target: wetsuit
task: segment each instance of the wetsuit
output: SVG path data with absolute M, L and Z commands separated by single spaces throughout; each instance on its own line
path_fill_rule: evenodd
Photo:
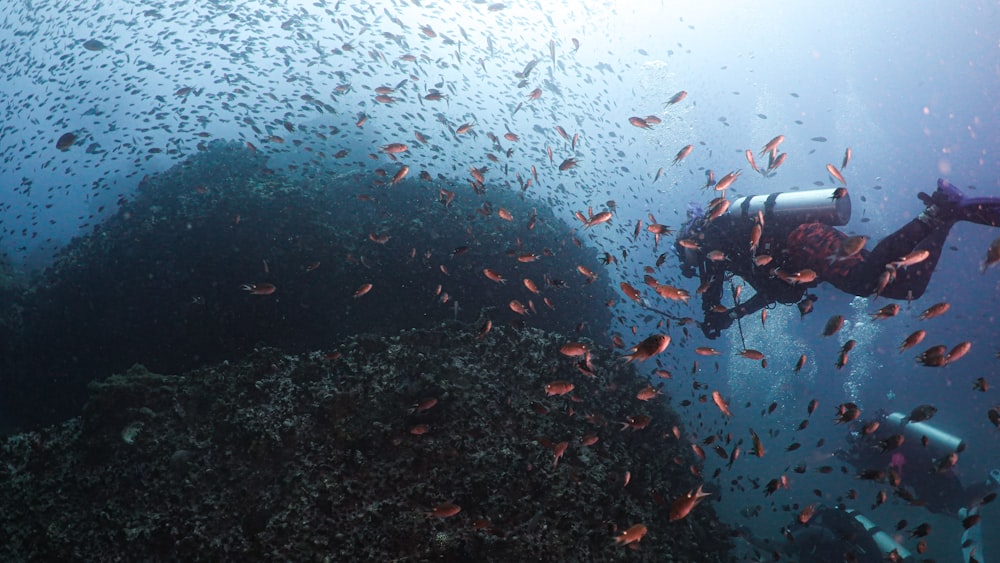
M 876 293 L 880 275 L 886 270 L 886 265 L 914 251 L 926 250 L 930 253 L 925 260 L 913 265 L 896 269 L 894 277 L 878 294 L 891 299 L 917 299 L 924 293 L 939 259 L 950 229 L 946 227 L 936 228 L 921 218 L 912 220 L 901 228 L 881 241 L 870 251 L 863 249 L 856 255 L 844 258 L 837 257 L 841 244 L 848 236 L 834 227 L 819 223 L 804 224 L 794 229 L 788 237 L 789 261 L 795 269 L 809 268 L 816 272 L 818 281 L 826 281 L 846 293 L 866 297 Z
M 875 294 L 886 265 L 916 250 L 928 250 L 929 256 L 919 263 L 896 269 L 893 279 L 877 294 L 892 299 L 917 299 L 924 293 L 940 257 L 951 223 L 937 225 L 922 218 L 914 219 L 884 239 L 870 251 L 864 249 L 851 257 L 838 257 L 841 245 L 848 235 L 831 226 L 820 223 L 809 223 L 796 226 L 790 230 L 779 225 L 765 225 L 756 252 L 750 250 L 750 232 L 754 223 L 737 217 L 723 216 L 707 223 L 702 219 L 695 219 L 689 231 L 700 245 L 702 261 L 697 270 L 704 288 L 701 305 L 706 317 L 702 327 L 707 336 L 714 338 L 734 320 L 753 313 L 775 302 L 787 304 L 800 302 L 807 290 L 824 281 L 847 293 L 866 297 Z M 746 302 L 724 311 L 720 310 L 727 272 L 742 277 L 757 293 Z M 790 284 L 775 275 L 778 269 L 786 273 L 813 270 L 816 274 L 815 280 L 807 283 Z M 713 249 L 725 252 L 725 260 L 710 260 L 708 256 Z M 770 256 L 772 261 L 758 266 L 754 259 L 762 255 Z
M 698 218 L 691 231 L 692 239 L 701 246 L 703 259 L 697 271 L 704 289 L 702 295 L 702 308 L 708 318 L 720 306 L 728 271 L 742 278 L 757 292 L 752 298 L 734 309 L 737 318 L 753 313 L 774 302 L 789 304 L 796 303 L 801 300 L 807 288 L 816 284 L 792 285 L 771 274 L 775 268 L 785 263 L 789 257 L 786 252 L 789 234 L 788 230 L 777 227 L 764 229 L 755 253 L 751 251 L 749 239 L 753 223 L 737 217 L 727 215 L 708 222 Z M 772 256 L 771 262 L 762 266 L 756 266 L 755 257 L 763 255 Z M 706 256 L 716 249 L 726 254 L 724 260 L 711 260 Z

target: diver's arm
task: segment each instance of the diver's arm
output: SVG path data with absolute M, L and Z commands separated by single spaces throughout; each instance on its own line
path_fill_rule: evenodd
M 721 306 L 725 273 L 723 269 L 709 268 L 702 273 L 702 282 L 708 284 L 707 288 L 702 294 L 702 307 L 705 319 L 699 324 L 705 336 L 711 339 L 718 338 L 723 330 L 729 327 L 732 323 L 725 308 Z
M 713 310 L 721 304 L 726 270 L 722 265 L 709 261 L 704 261 L 700 269 L 700 282 L 706 289 L 702 293 L 702 311 L 707 312 Z
M 701 328 L 706 337 L 714 339 L 721 335 L 721 331 L 730 327 L 734 320 L 738 320 L 744 316 L 751 314 L 769 305 L 771 301 L 765 294 L 758 292 L 751 299 L 744 303 L 733 308 L 722 311 L 714 310 L 706 310 L 704 320 L 701 324 Z
M 728 315 L 735 320 L 743 318 L 744 316 L 752 314 L 768 306 L 772 301 L 769 297 L 762 292 L 757 292 L 747 301 L 727 311 Z

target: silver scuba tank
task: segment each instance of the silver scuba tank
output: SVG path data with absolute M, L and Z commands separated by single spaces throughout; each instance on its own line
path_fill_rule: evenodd
M 805 223 L 818 222 L 833 226 L 844 226 L 850 221 L 851 207 L 850 195 L 847 191 L 839 197 L 835 196 L 836 188 L 823 189 L 776 193 L 741 197 L 733 201 L 726 214 L 733 219 L 753 220 L 760 210 L 764 213 L 765 224 L 783 226 L 787 228 L 793 228 Z
M 894 549 L 902 560 L 907 561 L 911 561 L 912 555 L 910 551 L 898 543 L 889 535 L 868 518 L 854 510 L 848 508 L 843 510 L 864 527 L 865 531 L 872 537 L 884 557 L 889 555 Z
M 907 442 L 919 443 L 925 436 L 928 440 L 926 451 L 932 458 L 939 459 L 954 453 L 963 451 L 965 447 L 964 442 L 958 437 L 943 431 L 925 422 L 903 422 L 907 415 L 895 412 L 886 415 L 882 428 L 891 432 L 902 434 Z

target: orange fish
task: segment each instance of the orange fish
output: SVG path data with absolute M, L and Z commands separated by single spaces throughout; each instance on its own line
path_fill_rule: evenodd
M 359 298 L 363 296 L 369 292 L 373 287 L 373 283 L 365 283 L 360 286 L 353 295 L 354 298 Z
M 835 166 L 831 164 L 827 164 L 826 169 L 830 175 L 846 187 L 846 181 L 844 177 L 841 173 Z
M 757 165 L 756 165 L 753 153 L 750 149 L 746 149 L 745 154 L 746 158 L 752 169 L 756 172 L 761 173 Z
M 902 344 L 899 345 L 899 349 L 900 353 L 911 348 L 924 341 L 924 337 L 928 336 L 926 330 L 919 330 L 906 337 Z
M 781 153 L 775 158 L 769 164 L 767 168 L 767 172 L 771 172 L 775 170 L 781 166 L 785 162 L 787 158 L 787 153 Z
M 719 355 L 720 352 L 710 347 L 697 347 L 695 350 L 695 354 L 703 356 L 710 356 Z
M 832 315 L 827 322 L 822 333 L 823 336 L 831 336 L 837 333 L 843 326 L 845 322 L 845 318 L 841 315 Z
M 487 335 L 490 331 L 492 327 L 492 321 L 488 319 L 487 320 L 483 327 L 477 335 L 476 339 L 481 339 Z
M 681 301 L 686 303 L 690 296 L 688 291 L 668 285 L 656 283 L 653 287 L 655 292 L 662 297 L 670 300 Z
M 738 177 L 740 176 L 741 172 L 739 171 L 732 171 L 721 178 L 715 185 L 715 191 L 723 191 L 729 188 Z
M 647 527 L 641 524 L 635 524 L 617 535 L 614 539 L 615 545 L 627 545 L 634 542 L 638 542 L 647 534 Z
M 523 278 L 523 285 L 530 291 L 535 294 L 541 294 L 536 284 L 532 280 L 528 278 Z
M 693 149 L 693 145 L 689 144 L 681 149 L 675 156 L 671 165 L 675 165 L 685 158 L 691 153 Z
M 802 509 L 802 510 L 799 514 L 797 519 L 803 525 L 808 523 L 815 513 L 816 508 L 816 504 L 811 504 Z
M 509 308 L 514 312 L 521 315 L 526 315 L 528 310 L 519 300 L 513 300 L 509 302 Z
M 574 385 L 568 381 L 558 380 L 549 383 L 545 385 L 546 396 L 553 396 L 564 395 L 570 392 L 574 389 Z
M 647 386 L 639 391 L 636 396 L 637 400 L 646 401 L 651 400 L 661 393 L 659 389 L 656 388 L 651 385 L 647 384 Z
M 667 105 L 673 105 L 681 101 L 686 98 L 687 92 L 682 90 L 678 92 L 674 95 L 668 100 Z
M 871 314 L 872 320 L 881 320 L 889 318 L 897 315 L 900 309 L 898 304 L 893 303 L 885 306 L 881 308 L 876 312 Z
M 461 507 L 451 502 L 446 502 L 435 507 L 430 511 L 425 514 L 429 517 L 446 518 L 456 515 L 461 511 Z
M 592 226 L 608 222 L 614 215 L 609 211 L 604 211 L 592 216 L 589 220 L 585 221 L 585 228 L 589 229 Z
M 686 494 L 678 498 L 671 504 L 669 514 L 669 521 L 673 522 L 685 518 L 702 499 L 710 495 L 709 493 L 704 493 L 700 484 L 696 491 L 690 491 Z
M 555 468 L 559 460 L 564 454 L 568 446 L 568 442 L 563 441 L 557 444 L 553 447 L 554 455 L 553 468 Z
M 408 146 L 403 143 L 390 143 L 379 148 L 384 152 L 388 154 L 397 154 L 405 152 L 408 150 Z
M 640 415 L 636 415 L 632 416 L 627 416 L 625 422 L 623 422 L 621 430 L 628 428 L 634 430 L 638 430 L 646 428 L 651 420 L 650 416 Z
M 984 274 L 986 273 L 987 269 L 997 264 L 1000 260 L 1000 238 L 997 238 L 988 246 L 984 260 L 980 264 L 980 272 Z
M 252 295 L 268 295 L 272 294 L 276 291 L 276 287 L 272 284 L 268 283 L 252 283 L 243 285 L 239 288 L 248 292 Z
M 756 253 L 762 233 L 762 226 L 758 223 L 755 222 L 751 229 L 749 241 L 750 245 L 750 249 L 751 253 Z
M 727 402 L 723 398 L 717 390 L 712 392 L 712 396 L 713 400 L 722 413 L 728 418 L 732 416 Z
M 757 433 L 750 429 L 750 432 L 752 440 L 752 444 L 753 448 L 752 453 L 761 459 L 764 455 L 765 451 L 762 442 Z
M 559 171 L 565 171 L 575 167 L 579 163 L 573 158 L 566 158 L 558 167 Z
M 772 274 L 783 281 L 792 285 L 813 283 L 817 278 L 817 274 L 814 270 L 808 269 L 804 269 L 794 272 L 786 272 L 780 269 L 772 270 Z
M 497 283 L 504 284 L 506 283 L 506 279 L 499 273 L 489 268 L 485 268 L 482 273 L 489 279 Z
M 586 344 L 577 342 L 570 342 L 561 346 L 560 353 L 569 357 L 577 357 L 586 355 L 589 351 L 589 350 Z
M 941 302 L 933 305 L 922 312 L 919 317 L 920 320 L 928 320 L 942 315 L 950 309 L 950 304 L 946 302 Z
M 928 250 L 923 249 L 921 250 L 916 250 L 910 253 L 896 261 L 890 262 L 887 266 L 896 269 L 903 267 L 907 267 L 921 262 L 927 259 L 930 254 Z
M 390 185 L 394 185 L 398 183 L 404 179 L 407 175 L 409 171 L 409 167 L 404 165 L 396 172 L 390 181 Z
M 802 354 L 799 358 L 795 365 L 794 370 L 797 374 L 804 366 L 807 360 L 807 354 Z
M 950 363 L 956 361 L 968 353 L 971 348 L 972 343 L 968 341 L 965 341 L 953 347 L 948 353 L 945 358 L 946 363 Z
M 626 282 L 621 282 L 620 287 L 624 294 L 635 302 L 640 303 L 643 301 L 640 292 L 628 283 Z
M 629 118 L 629 121 L 633 126 L 646 129 L 650 129 L 651 127 L 645 119 L 641 117 L 634 116 Z
M 761 157 L 768 153 L 776 154 L 778 146 L 782 143 L 784 139 L 784 135 L 778 135 L 765 144 L 759 154 Z
M 483 184 L 485 183 L 485 179 L 484 175 L 485 167 L 481 169 L 474 167 L 470 167 L 470 174 L 478 183 Z
M 438 403 L 438 399 L 433 397 L 429 397 L 421 400 L 413 405 L 409 411 L 410 414 L 418 413 L 426 411 L 434 407 Z
M 662 334 L 655 334 L 648 337 L 631 349 L 631 353 L 621 356 L 629 362 L 636 361 L 644 361 L 664 351 L 670 343 L 671 339 L 670 336 Z

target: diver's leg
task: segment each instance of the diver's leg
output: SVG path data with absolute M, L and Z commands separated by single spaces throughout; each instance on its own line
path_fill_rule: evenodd
M 881 276 L 890 262 L 898 260 L 914 251 L 927 250 L 929 254 L 927 258 L 921 262 L 895 271 L 895 276 L 878 295 L 894 299 L 916 299 L 922 295 L 940 258 L 943 247 L 954 221 L 941 219 L 935 216 L 934 208 L 928 208 L 925 212 L 879 242 L 872 251 L 863 253 L 863 261 L 852 266 L 850 274 L 847 278 L 857 291 L 851 292 L 861 295 L 870 295 L 876 291 Z
M 966 198 L 958 188 L 940 178 L 935 191 L 931 196 L 921 192 L 918 197 L 928 206 L 918 217 L 879 243 L 872 253 L 873 263 L 884 264 L 900 258 L 913 251 L 925 250 L 929 252 L 928 258 L 919 263 L 896 271 L 893 279 L 880 294 L 893 299 L 917 299 L 923 294 L 935 269 L 951 227 L 956 221 L 967 221 L 990 226 L 1000 226 L 1000 198 Z
M 835 270 L 838 276 L 829 271 L 824 279 L 842 291 L 861 296 L 869 296 L 876 293 L 887 264 L 897 260 L 916 250 L 928 249 L 929 255 L 923 262 L 896 271 L 895 279 L 880 291 L 879 295 L 894 299 L 917 298 L 925 290 L 951 227 L 952 222 L 942 222 L 922 214 L 880 241 L 871 251 L 862 250 L 856 257 L 832 264 L 830 269 Z
M 891 299 L 917 299 L 924 293 L 939 260 L 950 228 L 935 228 L 910 251 L 928 250 L 929 254 L 926 259 L 916 264 L 896 269 L 894 277 L 880 294 Z
M 952 224 L 946 223 L 934 224 L 925 217 L 917 217 L 880 241 L 869 254 L 865 255 L 865 262 L 872 262 L 878 266 L 879 271 L 888 263 L 899 259 L 913 251 L 927 238 L 936 232 L 943 232 L 946 237 Z

